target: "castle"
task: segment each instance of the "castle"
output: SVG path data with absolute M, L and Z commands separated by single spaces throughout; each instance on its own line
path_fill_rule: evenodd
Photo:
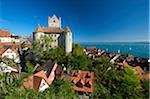
M 41 27 L 39 24 L 36 29 L 33 33 L 33 39 L 36 40 L 40 39 L 43 36 L 47 36 L 52 38 L 52 41 L 50 43 L 50 47 L 55 48 L 53 47 L 62 46 L 65 48 L 66 53 L 68 53 L 72 51 L 72 33 L 69 27 L 67 26 L 64 30 L 61 26 L 61 18 L 57 18 L 54 14 L 52 17 L 48 17 L 48 27 Z

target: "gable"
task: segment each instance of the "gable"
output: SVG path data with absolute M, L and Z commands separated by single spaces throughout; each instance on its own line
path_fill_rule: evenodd
M 7 49 L 3 54 L 2 52 L 2 57 L 4 57 L 4 56 L 11 59 L 15 59 L 17 57 L 17 53 L 14 51 L 10 49 Z
M 39 91 L 43 91 L 49 87 L 49 86 L 44 79 L 42 79 L 39 87 Z

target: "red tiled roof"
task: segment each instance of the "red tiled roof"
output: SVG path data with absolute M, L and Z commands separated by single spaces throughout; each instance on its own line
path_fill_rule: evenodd
M 5 49 L 0 49 L 0 57 L 4 52 L 5 54 L 5 50 L 6 51 L 9 49 L 11 49 L 14 53 L 15 51 L 16 55 L 20 55 L 19 54 L 15 48 L 7 48 Z
M 141 75 L 145 73 L 141 67 L 139 66 L 138 66 L 134 67 L 134 68 L 139 75 Z
M 19 46 L 20 43 L 18 42 L 0 42 L 0 45 L 15 45 Z
M 143 80 L 149 80 L 150 78 L 150 73 L 146 73 L 142 75 L 141 78 Z
M 61 33 L 65 31 L 60 28 L 54 27 L 41 27 L 40 24 L 34 32 L 36 33 L 39 32 L 54 33 Z
M 47 78 L 46 73 L 44 70 L 42 70 L 33 75 L 32 78 L 30 76 L 26 82 L 26 79 L 23 85 L 25 86 L 25 88 L 33 88 L 38 91 L 42 80 L 43 78 L 47 84 L 50 85 L 52 82 L 55 76 L 55 74 L 53 74 L 57 67 L 57 65 L 56 63 L 53 67 L 52 71 L 51 72 Z M 32 87 L 31 86 L 32 84 Z
M 34 77 L 38 77 L 44 79 L 50 86 L 51 83 L 46 76 L 45 72 L 43 70 L 39 72 L 35 74 L 34 73 Z M 37 83 L 37 82 L 36 81 L 36 83 Z
M 77 70 L 72 70 L 71 73 L 71 77 L 70 80 L 73 81 L 71 82 L 75 84 L 75 85 L 71 87 L 75 89 L 74 90 L 78 91 L 87 92 L 93 92 L 93 86 L 94 76 L 94 72 L 85 71 Z M 82 87 L 80 87 L 76 85 L 78 83 L 82 84 Z M 88 82 L 90 85 L 90 87 L 85 86 L 87 85 Z
M 93 87 L 89 88 L 86 87 L 80 88 L 76 86 L 72 86 L 73 89 L 78 91 L 87 92 L 93 92 Z
M 5 49 L 1 49 L 0 52 L 0 57 L 6 50 Z
M 24 79 L 23 86 L 26 88 L 33 88 L 33 76 L 34 75 L 30 76 L 26 79 Z
M 9 31 L 7 30 L 0 30 L 0 37 L 10 37 L 11 36 Z

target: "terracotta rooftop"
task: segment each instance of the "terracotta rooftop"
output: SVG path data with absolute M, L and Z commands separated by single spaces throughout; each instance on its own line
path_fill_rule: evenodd
M 24 79 L 23 86 L 26 88 L 33 88 L 33 75 L 30 76 L 26 79 Z
M 149 80 L 150 78 L 150 73 L 146 73 L 142 75 L 141 79 L 144 80 Z
M 15 51 L 16 55 L 20 55 L 19 54 L 15 48 L 7 48 L 5 49 L 0 49 L 0 57 L 4 52 L 5 54 L 5 50 L 6 51 L 9 49 L 11 49 L 14 53 Z
M 78 91 L 87 92 L 93 92 L 93 87 L 94 83 L 93 85 L 94 79 L 94 72 L 86 71 L 76 70 L 72 70 L 71 73 L 71 80 L 70 78 L 71 81 L 74 85 L 71 87 L 75 89 L 74 90 Z
M 143 69 L 139 66 L 138 66 L 134 67 L 134 68 L 139 75 L 143 75 L 145 73 Z
M 0 30 L 0 37 L 10 37 L 11 35 L 9 31 L 7 30 Z
M 55 27 L 54 28 L 52 27 L 41 27 L 39 24 L 34 32 L 35 33 L 39 32 L 52 33 L 63 33 L 65 31 L 63 29 Z
M 65 30 L 66 33 L 71 32 L 70 28 L 67 26 Z
M 0 45 L 19 45 L 21 43 L 17 42 L 0 42 Z
M 32 75 L 32 77 L 30 77 L 24 80 L 23 86 L 26 88 L 33 88 L 38 91 L 39 91 L 39 89 L 42 79 L 46 81 L 45 82 L 49 85 L 52 83 L 55 77 L 55 74 L 54 73 L 57 67 L 57 63 L 56 65 L 55 63 L 52 69 L 50 69 L 50 71 L 48 69 L 46 72 L 45 70 L 41 70 Z M 47 73 L 48 70 L 48 72 L 51 72 L 49 73 L 48 74 L 47 76 Z M 40 67 L 42 66 L 37 66 Z

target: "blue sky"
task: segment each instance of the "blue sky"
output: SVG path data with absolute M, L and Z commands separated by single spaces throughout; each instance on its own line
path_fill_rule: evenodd
M 0 29 L 6 29 L 18 35 L 31 35 L 32 33 L 35 29 L 38 23 L 39 24 L 43 26 L 47 26 L 47 22 L 48 16 L 52 16 L 54 14 L 62 18 L 62 24 L 64 28 L 67 25 L 72 29 L 74 42 L 101 42 L 124 41 L 148 41 L 149 17 L 148 12 L 149 14 L 149 0 L 0 0 Z

